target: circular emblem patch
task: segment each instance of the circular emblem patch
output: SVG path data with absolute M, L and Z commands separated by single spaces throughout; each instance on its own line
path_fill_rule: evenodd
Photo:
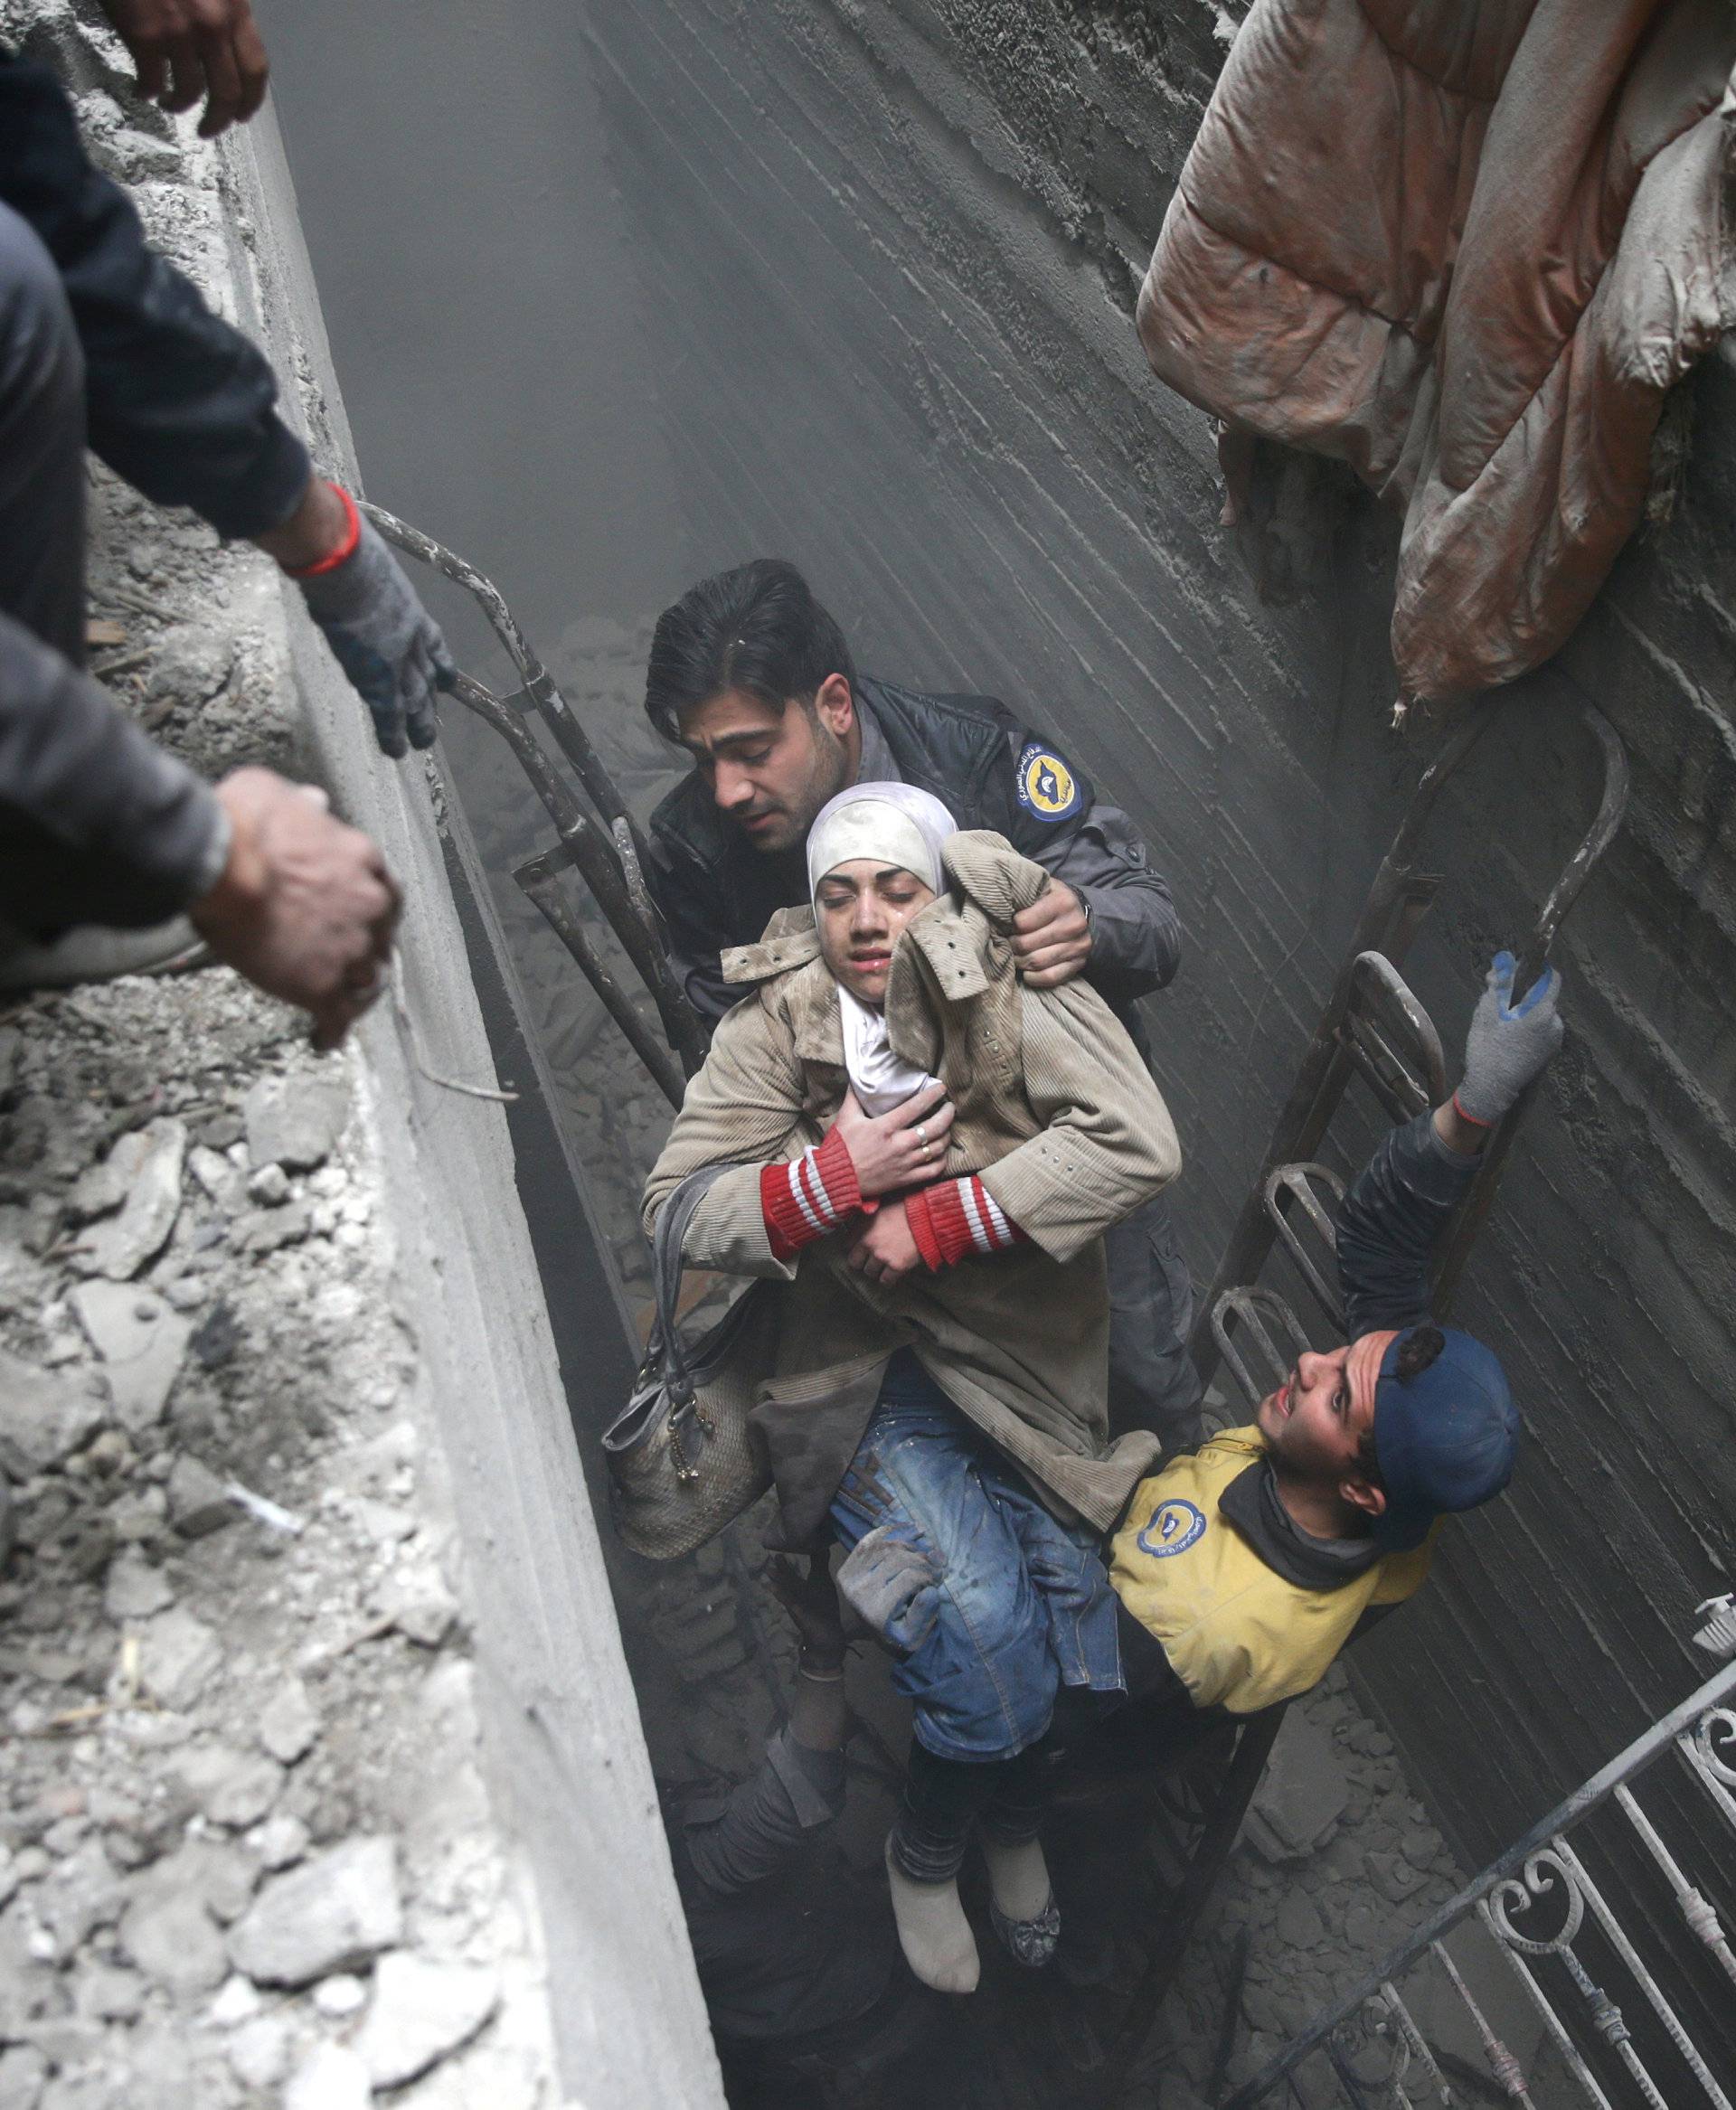
M 1078 781 L 1066 763 L 1052 750 L 1032 742 L 1023 750 L 1018 762 L 1018 796 L 1020 803 L 1043 821 L 1057 822 L 1070 816 L 1080 804 Z
M 1195 1543 L 1206 1530 L 1206 1517 L 1194 1502 L 1181 1498 L 1170 1498 L 1160 1503 L 1137 1540 L 1141 1550 L 1158 1559 L 1182 1553 Z

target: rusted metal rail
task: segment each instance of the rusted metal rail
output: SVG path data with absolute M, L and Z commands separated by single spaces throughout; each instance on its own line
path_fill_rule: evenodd
M 1447 739 L 1420 778 L 1392 845 L 1373 881 L 1338 975 L 1225 1250 L 1189 1345 L 1203 1378 L 1213 1376 L 1223 1351 L 1222 1313 L 1252 1290 L 1279 1230 L 1269 1192 L 1285 1168 L 1315 1160 L 1353 1077 L 1360 1077 L 1392 1120 L 1407 1119 L 1446 1096 L 1439 1034 L 1397 970 L 1442 883 L 1418 867 L 1419 844 L 1441 792 L 1480 738 L 1495 705 L 1477 705 Z M 1541 972 L 1561 925 L 1620 827 L 1628 797 L 1629 774 L 1622 744 L 1601 713 L 1588 706 L 1580 714 L 1599 751 L 1603 778 L 1597 816 L 1552 889 L 1521 951 L 1514 983 L 1523 993 Z M 1527 1093 L 1492 1136 L 1458 1219 L 1446 1240 L 1437 1272 L 1435 1307 L 1446 1316 L 1473 1243 L 1494 1202 L 1503 1166 L 1535 1093 Z
M 460 673 L 451 691 L 461 703 L 488 724 L 509 746 L 554 824 L 561 845 L 522 866 L 514 876 L 563 943 L 670 1102 L 679 1108 L 684 1082 L 703 1061 L 708 1039 L 703 1021 L 674 980 L 664 951 L 660 921 L 643 877 L 644 838 L 610 773 L 494 582 L 449 549 L 378 506 L 363 501 L 359 507 L 385 540 L 469 592 L 483 610 L 524 683 L 516 697 L 503 700 L 469 674 Z M 665 1038 L 680 1065 L 671 1064 L 563 897 L 560 873 L 569 864 L 578 872 L 654 1001 Z M 601 830 L 587 814 L 518 706 L 521 696 L 548 728 L 603 824 Z
M 1341 2098 L 1409 2101 L 1405 2077 L 1413 2062 L 1436 2082 L 1439 2072 L 1401 1989 L 1414 1969 L 1439 1971 L 1477 2031 L 1493 2079 L 1508 2099 L 1523 2105 L 1531 2102 L 1527 2077 L 1444 1944 L 1461 1925 L 1478 1929 L 1498 1955 L 1585 2099 L 1598 2110 L 1612 2110 L 1611 2086 L 1620 2099 L 1662 2107 L 1694 2098 L 1730 2110 L 1729 2074 L 1719 2075 L 1630 1936 L 1594 1870 L 1595 1849 L 1567 1839 L 1608 1804 L 1620 1811 L 1701 1946 L 1711 1989 L 1736 1982 L 1736 1958 L 1717 1911 L 1646 1814 L 1630 1784 L 1674 1747 L 1707 1795 L 1708 1832 L 1693 1842 L 1705 1852 L 1727 1824 L 1736 1829 L 1736 1663 L 1730 1663 L 1573 1792 L 1398 1945 L 1230 2099 L 1225 2110 L 1253 2110 L 1322 2055 L 1339 2083 Z M 1357 2090 L 1346 2086 L 1346 2033 L 1355 2025 L 1385 2042 L 1388 2073 Z M 1599 1979 L 1621 1973 L 1629 1990 L 1622 1997 L 1648 2010 L 1664 2053 L 1648 2057 L 1636 2042 L 1619 2002 Z M 1546 1933 L 1539 1912 L 1546 1900 L 1557 1924 Z M 1589 1946 L 1579 1939 L 1583 1928 L 1598 1936 Z

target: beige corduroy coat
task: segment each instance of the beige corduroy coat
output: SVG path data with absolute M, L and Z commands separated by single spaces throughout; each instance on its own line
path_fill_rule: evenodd
M 964 832 L 948 840 L 944 856 L 956 886 L 913 918 L 895 950 L 885 1009 L 892 1049 L 942 1079 L 957 1108 L 945 1172 L 975 1174 L 1033 1243 L 882 1288 L 848 1268 L 849 1224 L 785 1263 L 773 1257 L 760 1201 L 760 1167 L 795 1157 L 821 1138 L 841 1105 L 846 1083 L 836 985 L 823 961 L 810 909 L 780 910 L 760 943 L 725 954 L 725 975 L 751 993 L 723 1019 L 647 1184 L 643 1217 L 647 1232 L 678 1182 L 703 1167 L 731 1163 L 697 1209 L 683 1246 L 689 1265 L 784 1281 L 777 1355 L 760 1385 L 752 1419 L 765 1439 L 782 1511 L 779 1537 L 793 1546 L 814 1534 L 864 1431 L 891 1353 L 909 1344 L 948 1398 L 1024 1471 L 1057 1512 L 1107 1530 L 1159 1451 L 1150 1434 L 1107 1441 L 1108 1301 L 1101 1234 L 1175 1178 L 1181 1158 L 1164 1099 L 1124 1030 L 1086 982 L 1033 991 L 1016 977 L 1009 942 L 1013 917 L 1041 894 L 1048 876 L 995 833 Z

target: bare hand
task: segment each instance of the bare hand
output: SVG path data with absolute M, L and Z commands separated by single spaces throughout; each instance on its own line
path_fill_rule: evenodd
M 901 1200 L 881 1208 L 849 1254 L 849 1265 L 882 1286 L 893 1286 L 924 1264 Z
M 1081 974 L 1090 961 L 1092 936 L 1080 898 L 1073 889 L 1052 877 L 1038 901 L 1014 917 L 1013 948 L 1017 970 L 1029 986 L 1040 988 L 1060 986 Z
M 802 1650 L 828 1665 L 841 1662 L 844 1645 L 838 1597 L 830 1572 L 828 1551 L 824 1548 L 807 1556 L 807 1574 L 803 1578 L 789 1559 L 774 1557 L 767 1571 L 768 1583 L 796 1627 Z
M 247 0 L 100 0 L 101 5 L 136 61 L 140 95 L 173 112 L 187 111 L 204 97 L 206 106 L 198 128 L 202 137 L 214 137 L 232 123 L 250 120 L 263 102 L 269 73 L 268 57 Z
M 316 1048 L 335 1049 L 383 987 L 401 900 L 377 848 L 365 835 L 332 817 L 323 791 L 289 782 L 268 769 L 249 767 L 232 773 L 215 787 L 232 828 L 229 859 L 221 880 L 188 913 L 217 956 L 262 989 L 312 1013 Z
M 916 1096 L 888 1115 L 870 1117 L 849 1090 L 834 1125 L 848 1148 L 862 1196 L 868 1198 L 923 1184 L 944 1175 L 948 1135 L 957 1111 L 939 1084 L 927 1094 Z

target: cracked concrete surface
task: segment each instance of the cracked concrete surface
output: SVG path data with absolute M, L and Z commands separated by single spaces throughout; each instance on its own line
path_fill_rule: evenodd
M 527 1651 L 477 1675 L 477 1630 L 498 1622 L 498 1579 L 467 1573 L 486 1466 L 455 1503 L 445 1446 L 517 1376 L 514 1409 L 561 1411 L 533 1289 L 522 1289 L 493 1348 L 498 1379 L 478 1385 L 462 1363 L 491 1356 L 465 1254 L 434 1261 L 450 1314 L 429 1306 L 427 1242 L 450 1168 L 486 1210 L 509 1271 L 524 1236 L 504 1153 L 477 1152 L 436 1079 L 486 1063 L 460 951 L 429 949 L 448 907 L 427 817 L 393 826 L 359 730 L 266 558 L 143 502 L 93 465 L 90 587 L 94 672 L 155 734 L 211 777 L 245 759 L 323 778 L 383 838 L 413 897 L 397 998 L 342 1057 L 316 1059 L 295 1016 L 219 969 L 33 998 L 0 1021 L 0 1491 L 8 1493 L 0 1601 L 0 2102 L 9 2110 L 265 2105 L 334 2110 L 382 2094 L 432 2110 L 553 2110 L 571 2099 L 557 2071 L 545 1935 L 501 1713 Z M 598 1869 L 577 1936 L 564 1897 L 553 1907 L 561 1962 L 589 1940 L 614 1954 L 561 2008 L 566 2055 L 583 2054 L 586 2106 L 711 2101 L 713 2083 L 659 1840 L 635 1779 L 637 1737 L 610 1625 L 577 1642 L 558 1619 L 546 1633 L 579 1685 L 540 1731 L 559 1765 L 575 1701 L 612 1756 L 556 1889 Z M 151 238 L 232 318 L 317 341 L 317 314 L 280 261 L 255 164 L 133 101 L 120 48 L 66 5 L 6 0 L 0 32 L 69 73 L 93 155 L 130 187 Z M 591 2005 L 640 1946 L 672 1988 L 655 2031 L 602 2019 Z M 311 400 L 326 459 L 341 460 L 341 415 Z M 311 360 L 295 355 L 288 408 L 314 384 Z M 595 1558 L 582 1531 L 562 1559 Z

